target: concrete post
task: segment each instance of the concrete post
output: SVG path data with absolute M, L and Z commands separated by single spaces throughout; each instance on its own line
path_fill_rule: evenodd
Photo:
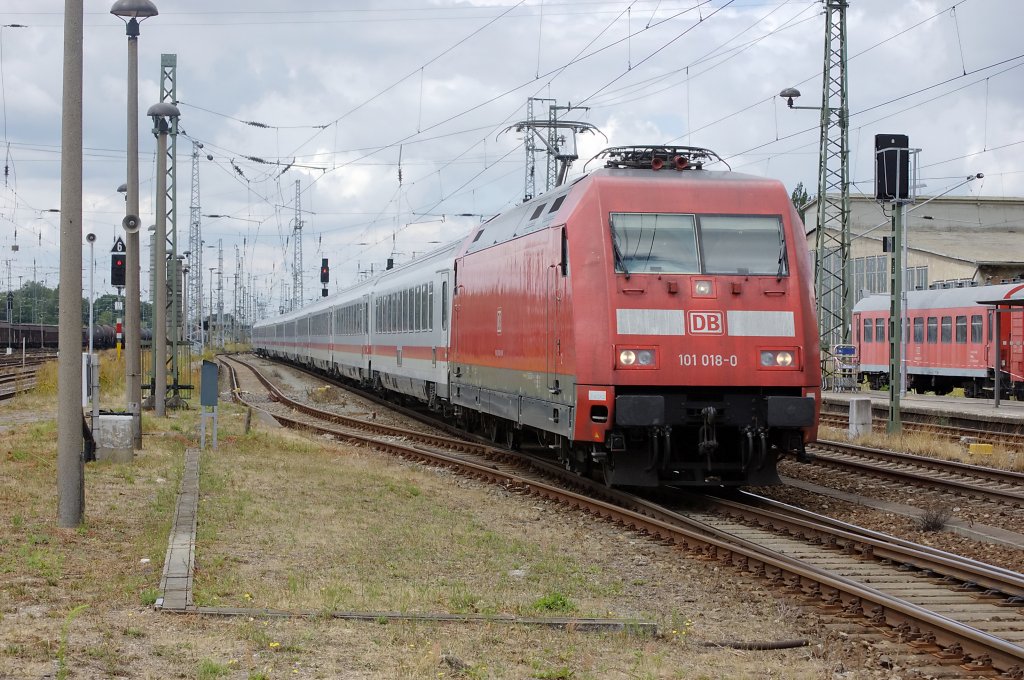
M 872 432 L 872 401 L 868 398 L 852 398 L 849 403 L 848 430 L 848 438 L 852 440 Z

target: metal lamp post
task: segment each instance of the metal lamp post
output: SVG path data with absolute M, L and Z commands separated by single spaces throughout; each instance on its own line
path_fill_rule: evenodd
M 167 140 L 171 125 L 181 114 L 175 105 L 165 102 L 161 102 L 150 107 L 146 115 L 152 118 L 154 125 L 153 132 L 158 141 L 156 175 L 157 183 L 154 270 L 155 304 L 153 330 L 154 356 L 154 409 L 157 417 L 164 417 L 166 413 L 167 367 L 167 301 L 166 244 L 166 172 Z
M 209 267 L 210 275 L 210 314 L 208 324 L 208 332 L 207 336 L 209 339 L 209 346 L 212 352 L 214 346 L 214 331 L 213 322 L 214 316 L 213 312 L 214 308 L 213 297 L 213 275 L 217 268 L 215 267 Z
M 127 166 L 125 231 L 126 237 L 125 334 L 127 394 L 127 407 L 133 417 L 134 448 L 142 448 L 141 414 L 141 329 L 139 217 L 138 114 L 138 42 L 140 21 L 158 14 L 158 10 L 151 0 L 117 0 L 111 8 L 110 13 L 121 18 L 126 24 L 129 52 L 127 84 L 128 89 L 127 106 Z
M 830 360 L 835 343 L 848 343 L 850 336 L 850 321 L 853 302 L 849 253 L 850 249 L 848 118 L 845 69 L 841 69 L 840 77 L 832 81 L 826 73 L 826 86 L 822 106 L 795 106 L 794 100 L 802 95 L 796 88 L 786 88 L 778 95 L 786 101 L 788 108 L 820 111 L 819 165 L 814 279 L 819 332 L 822 356 L 822 375 L 825 388 L 833 387 L 836 371 Z M 830 188 L 839 190 L 839 199 L 829 192 Z M 829 106 L 831 100 L 837 100 L 839 106 Z M 830 0 L 830 7 L 832 2 L 841 3 L 845 0 Z M 845 63 L 845 48 L 841 63 Z

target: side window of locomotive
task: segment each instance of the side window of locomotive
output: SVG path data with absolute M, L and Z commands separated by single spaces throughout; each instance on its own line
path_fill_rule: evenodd
M 568 250 L 567 235 L 565 227 L 562 227 L 561 232 L 561 253 L 559 266 L 561 275 L 563 277 L 567 276 L 568 270 Z M 560 197 L 558 202 L 565 197 Z
M 952 342 L 952 317 L 946 316 L 941 317 L 941 341 L 944 345 Z
M 616 272 L 625 274 L 644 273 L 700 273 L 696 236 L 694 215 L 651 213 L 611 213 L 611 234 Z
M 913 342 L 917 344 L 922 344 L 924 340 L 924 317 L 915 317 L 913 320 Z
M 877 318 L 875 321 L 875 336 L 876 342 L 885 342 L 886 337 L 885 326 L 885 320 L 881 318 Z
M 927 342 L 930 344 L 936 344 L 938 341 L 938 321 L 937 317 L 927 317 Z
M 965 314 L 964 316 L 956 316 L 955 335 L 955 341 L 959 344 L 967 344 L 967 318 Z
M 983 331 L 983 323 L 981 315 L 971 315 L 971 343 L 981 343 L 983 339 L 982 337 Z
M 874 341 L 873 336 L 873 330 L 874 324 L 872 319 L 867 318 L 863 320 L 863 337 L 865 343 L 870 343 Z
M 699 217 L 699 237 L 704 260 L 704 272 L 714 274 L 736 274 L 773 275 L 782 276 L 788 273 L 781 219 L 775 216 L 703 216 Z

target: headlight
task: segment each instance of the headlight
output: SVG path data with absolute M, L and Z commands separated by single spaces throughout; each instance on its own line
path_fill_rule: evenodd
M 620 349 L 618 356 L 618 364 L 622 367 L 649 368 L 655 368 L 657 361 L 656 350 L 651 348 L 632 348 L 628 349 Z
M 794 366 L 794 356 L 791 351 L 783 350 L 762 350 L 760 353 L 760 362 L 761 366 L 775 368 L 786 368 Z
M 693 290 L 695 296 L 710 296 L 713 292 L 713 283 L 709 280 L 695 280 Z

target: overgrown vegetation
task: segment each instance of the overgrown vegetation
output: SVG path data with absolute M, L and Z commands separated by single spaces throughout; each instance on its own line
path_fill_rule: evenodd
M 951 509 L 946 506 L 939 505 L 929 507 L 924 509 L 918 519 L 918 525 L 922 531 L 932 533 L 942 531 L 947 525 L 952 515 Z
M 886 433 L 875 432 L 855 438 L 852 443 L 864 446 L 881 448 L 947 460 L 963 462 L 1009 470 L 1024 472 L 1024 453 L 1008 449 L 1002 445 L 994 445 L 992 454 L 981 457 L 971 455 L 966 445 L 938 439 L 932 435 L 924 432 L 906 431 L 897 435 L 890 435 Z M 839 428 L 821 427 L 819 431 L 819 438 L 836 441 L 847 441 L 847 431 Z
M 669 677 L 711 667 L 716 677 L 749 677 L 767 667 L 774 677 L 788 677 L 784 658 L 754 662 L 731 655 L 690 657 L 677 635 L 639 641 L 630 635 L 578 633 L 504 624 L 440 624 L 394 621 L 381 625 L 340 621 L 327 614 L 341 610 L 654 618 L 667 623 L 695 613 L 690 596 L 735 587 L 731 580 L 675 561 L 630 568 L 628 578 L 608 555 L 633 555 L 636 544 L 588 516 L 559 511 L 544 503 L 352 447 L 259 427 L 243 435 L 244 409 L 223 401 L 220 413 L 220 449 L 202 455 L 195 598 L 198 602 L 321 612 L 305 619 L 176 617 L 154 611 L 186 446 L 195 445 L 198 411 L 177 411 L 160 420 L 144 413 L 144 445 L 129 465 L 90 463 L 85 468 L 86 521 L 77 530 L 55 527 L 56 431 L 53 394 L 27 394 L 0 404 L 0 635 L 0 677 L 128 677 L 141 668 L 153 677 L 292 677 L 317 676 L 519 678 Z M 711 623 L 701 622 L 706 635 L 757 634 L 756 619 L 772 609 L 769 596 L 745 590 L 740 606 L 721 603 Z M 103 402 L 120 408 L 125 395 L 110 391 Z M 638 643 L 648 652 L 637 658 Z

